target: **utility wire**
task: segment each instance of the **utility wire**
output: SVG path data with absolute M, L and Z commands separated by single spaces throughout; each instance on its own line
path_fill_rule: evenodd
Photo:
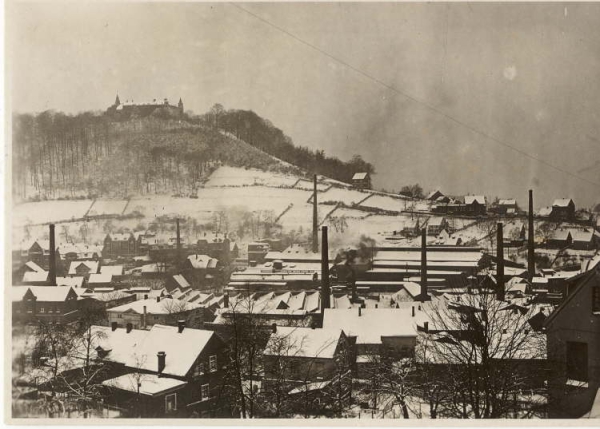
M 600 183 L 587 179 L 562 168 L 503 141 L 456 118 L 444 112 L 432 105 L 426 102 L 408 94 L 385 82 L 369 74 L 322 49 L 304 40 L 292 33 L 247 9 L 235 3 L 229 3 L 229 4 L 269 26 L 285 34 L 300 43 L 314 50 L 360 75 L 422 106 L 456 124 L 499 145 L 503 146 L 516 152 L 528 158 L 571 177 L 595 186 L 600 186 Z

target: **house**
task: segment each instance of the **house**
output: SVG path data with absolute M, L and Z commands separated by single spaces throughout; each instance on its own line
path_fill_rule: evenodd
M 158 296 L 155 298 L 151 298 L 139 300 L 115 307 L 107 310 L 107 314 L 109 323 L 115 323 L 121 327 L 130 324 L 136 329 L 147 329 L 155 324 L 174 325 L 180 320 L 185 320 L 188 326 L 196 328 L 202 327 L 205 321 L 211 322 L 215 317 L 205 306 L 193 303 L 183 302 L 176 299 Z
M 167 293 L 171 293 L 173 290 L 178 288 L 183 290 L 191 288 L 191 284 L 188 281 L 184 276 L 180 274 L 176 274 L 168 277 L 165 284 L 165 289 Z
M 227 395 L 223 394 L 224 368 L 227 361 L 227 348 L 221 339 L 211 331 L 189 328 L 182 323 L 177 326 L 154 325 L 148 332 L 129 328 L 124 329 L 113 326 L 109 327 L 92 326 L 98 342 L 95 348 L 99 359 L 112 367 L 112 376 L 101 383 L 110 391 L 108 403 L 123 410 L 125 417 L 159 418 L 166 417 L 231 417 Z
M 496 205 L 494 209 L 497 214 L 504 215 L 516 215 L 517 213 L 518 207 L 517 203 L 515 199 L 500 199 Z
M 312 389 L 314 394 L 327 388 L 332 382 L 343 383 L 343 376 L 349 376 L 350 372 L 351 352 L 346 336 L 341 329 L 317 329 L 301 327 L 281 327 L 273 325 L 273 329 L 263 353 L 264 376 L 262 382 L 262 391 L 268 396 L 270 392 L 283 390 L 292 395 L 305 389 Z M 345 389 L 349 389 L 349 385 L 341 385 Z
M 205 255 L 194 254 L 187 257 L 182 266 L 182 271 L 192 282 L 196 288 L 209 287 L 216 286 L 220 277 L 220 273 L 222 269 L 221 263 L 218 259 Z
M 568 198 L 563 198 L 561 199 L 557 199 L 553 202 L 550 214 L 549 216 L 551 220 L 559 222 L 560 221 L 573 221 L 575 217 L 575 205 L 573 200 Z
M 590 410 L 600 387 L 600 263 L 588 271 L 570 279 L 569 295 L 547 319 L 545 325 L 548 341 L 547 345 L 548 357 L 552 365 L 552 376 L 549 381 L 550 393 L 549 408 L 551 417 L 562 417 L 573 418 L 580 417 Z
M 429 218 L 427 225 L 427 235 L 432 236 L 437 236 L 444 230 L 448 229 L 448 223 L 445 217 L 434 216 L 434 217 Z
M 99 274 L 99 262 L 97 261 L 85 260 L 87 261 L 72 261 L 69 266 L 68 275 L 72 277 L 74 276 L 83 277 L 87 279 L 93 274 Z
M 400 308 L 360 308 L 338 309 L 326 309 L 324 314 L 323 327 L 330 329 L 343 329 L 352 347 L 356 373 L 358 378 L 364 377 L 367 373 L 370 366 L 378 359 L 383 356 L 396 360 L 413 356 L 418 334 L 417 329 L 417 321 L 422 319 L 423 312 L 417 310 L 418 303 L 414 305 L 405 305 Z
M 600 241 L 600 233 L 597 232 L 590 228 L 582 229 L 577 229 L 571 230 L 572 244 L 573 249 L 580 250 L 592 250 L 597 248 Z
M 248 262 L 249 266 L 260 264 L 264 263 L 266 257 L 269 252 L 270 248 L 269 244 L 265 242 L 253 242 L 248 244 L 247 251 Z
M 485 196 L 478 195 L 478 196 L 475 195 L 471 196 L 465 196 L 464 199 L 465 210 L 467 215 L 479 216 L 480 215 L 485 215 L 486 211 L 486 206 L 487 204 Z
M 68 263 L 75 260 L 100 260 L 102 256 L 102 248 L 99 246 L 88 245 L 81 243 L 67 243 L 65 244 L 61 244 L 58 248 L 60 253 L 64 260 Z
M 567 229 L 560 228 L 552 232 L 551 236 L 548 238 L 547 245 L 552 248 L 559 248 L 559 249 L 571 246 L 573 241 L 571 231 Z
M 217 233 L 207 233 L 205 232 L 197 242 L 197 253 L 207 255 L 220 261 L 226 263 L 232 259 L 237 257 L 237 250 L 235 250 L 232 255 L 232 244 L 235 249 L 238 249 L 234 242 L 233 244 L 226 235 Z
M 505 247 L 521 247 L 525 243 L 526 237 L 526 231 L 525 224 L 521 221 L 515 221 L 504 223 L 503 234 L 503 242 Z
M 112 286 L 113 282 L 113 278 L 112 274 L 102 273 L 97 273 L 95 274 L 90 274 L 86 286 L 91 289 L 103 288 L 107 288 Z
M 371 178 L 369 173 L 367 172 L 358 172 L 353 175 L 352 180 L 352 184 L 355 188 L 362 189 L 371 189 Z
M 440 198 L 445 196 L 442 192 L 438 190 L 434 190 L 427 195 L 426 199 L 430 201 L 436 201 Z
M 72 287 L 56 286 L 13 286 L 10 291 L 12 298 L 12 308 L 13 322 L 25 324 L 41 322 L 52 323 L 50 322 L 61 323 L 69 322 L 78 318 L 80 314 L 81 302 Z
M 132 233 L 108 233 L 104 240 L 104 246 L 102 252 L 103 259 L 131 258 L 136 255 L 136 239 Z

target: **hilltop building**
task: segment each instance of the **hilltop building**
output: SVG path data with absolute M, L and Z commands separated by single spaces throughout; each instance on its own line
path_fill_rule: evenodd
M 125 102 L 121 103 L 119 96 L 117 94 L 114 104 L 107 109 L 107 114 L 116 119 L 128 119 L 145 117 L 150 116 L 162 116 L 176 118 L 182 117 L 184 113 L 184 106 L 181 98 L 176 106 L 170 104 L 167 98 L 164 98 L 162 102 L 158 99 L 153 99 L 152 101 L 137 103 L 132 100 L 126 100 Z

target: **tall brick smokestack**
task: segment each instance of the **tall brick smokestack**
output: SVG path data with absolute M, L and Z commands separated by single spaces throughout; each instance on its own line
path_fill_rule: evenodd
M 181 264 L 181 246 L 180 229 L 180 225 L 178 217 L 176 220 L 176 239 L 177 243 L 176 254 L 176 263 L 177 265 Z
M 318 250 L 318 223 L 317 200 L 317 176 L 315 173 L 313 176 L 313 223 L 312 246 L 312 252 L 317 254 Z
M 533 206 L 533 191 L 529 189 L 529 201 L 528 224 L 528 278 L 530 282 L 531 282 L 535 274 L 534 243 L 534 229 Z
M 329 272 L 329 266 L 328 243 L 328 238 L 327 227 L 323 225 L 322 230 L 322 241 L 321 248 L 322 252 L 321 263 L 322 261 L 321 274 L 322 277 L 321 282 L 322 283 L 321 290 L 321 298 L 322 310 L 327 308 L 331 308 L 330 303 L 330 295 Z
M 498 301 L 503 301 L 505 297 L 504 270 L 504 261 L 503 228 L 503 224 L 498 222 L 497 227 L 497 250 L 496 279 L 497 284 L 496 297 Z
M 420 302 L 428 301 L 430 298 L 428 294 L 427 275 L 427 245 L 426 240 L 427 236 L 426 231 L 426 227 L 421 230 L 421 291 L 419 297 Z
M 49 228 L 49 284 L 53 286 L 57 285 L 56 278 L 56 269 L 57 271 L 56 262 L 56 255 L 55 232 L 55 225 L 50 223 Z

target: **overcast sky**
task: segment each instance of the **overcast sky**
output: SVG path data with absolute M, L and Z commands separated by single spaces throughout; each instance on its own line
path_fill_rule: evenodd
M 535 190 L 536 206 L 549 205 L 555 197 L 572 196 L 578 206 L 600 201 L 600 4 L 456 4 L 450 3 L 312 4 L 240 4 L 250 14 L 230 4 L 72 3 L 57 4 L 13 3 L 7 17 L 9 43 L 7 63 L 13 111 L 32 112 L 53 109 L 71 113 L 108 108 L 118 92 L 121 100 L 183 99 L 186 110 L 202 113 L 218 102 L 227 108 L 252 109 L 278 126 L 299 145 L 322 149 L 345 160 L 357 153 L 375 165 L 375 186 L 393 189 L 418 181 L 427 191 L 437 187 L 449 194 L 471 193 L 516 198 L 525 206 L 528 188 Z

